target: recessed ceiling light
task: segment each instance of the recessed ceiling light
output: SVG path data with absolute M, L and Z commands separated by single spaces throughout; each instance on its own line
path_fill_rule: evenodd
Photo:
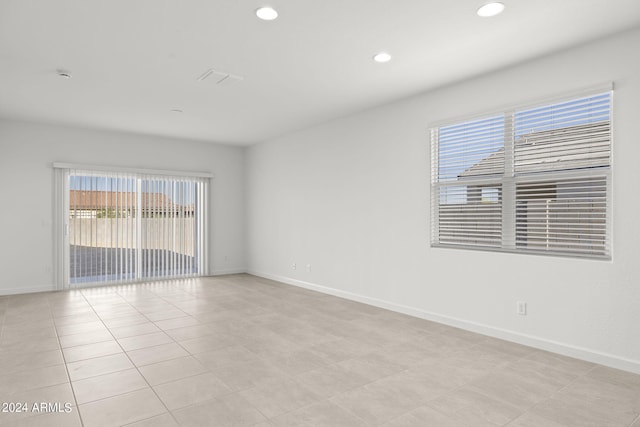
M 257 8 L 256 13 L 257 17 L 263 20 L 269 21 L 274 20 L 278 17 L 278 12 L 274 9 L 271 7 L 262 7 L 258 9 Z
M 375 62 L 382 63 L 389 62 L 391 59 L 391 55 L 385 52 L 381 52 L 372 57 Z
M 483 5 L 477 11 L 478 16 L 483 17 L 492 17 L 502 13 L 505 8 L 505 4 L 498 2 L 494 2 Z
M 65 70 L 60 70 L 60 69 L 56 71 L 59 77 L 65 78 L 66 79 L 70 79 L 72 76 L 70 72 Z

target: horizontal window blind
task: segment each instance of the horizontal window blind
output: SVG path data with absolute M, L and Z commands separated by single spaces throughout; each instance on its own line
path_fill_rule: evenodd
M 610 93 L 579 99 L 515 112 L 513 135 L 515 142 L 515 173 L 519 174 L 600 167 L 608 167 L 610 162 L 611 129 L 610 118 Z
M 439 239 L 441 243 L 454 245 L 459 244 L 463 245 L 497 247 L 501 246 L 502 222 L 501 188 L 498 184 L 479 186 L 444 186 L 439 188 L 440 194 L 440 200 L 438 205 L 439 229 Z
M 521 109 L 515 108 L 483 118 L 453 123 L 431 128 L 431 165 L 432 245 L 589 257 L 609 258 L 611 253 L 609 216 L 611 141 L 611 91 Z
M 144 279 L 206 275 L 207 262 L 206 219 L 208 178 L 195 176 L 165 176 L 145 173 L 113 172 L 65 169 L 68 192 L 68 280 L 70 284 L 134 281 Z
M 540 181 L 518 184 L 516 188 L 516 241 L 519 248 L 538 251 L 559 252 L 586 255 L 605 255 L 609 252 L 606 226 L 607 194 L 607 180 L 605 176 L 573 179 L 562 179 L 540 182 Z
M 453 181 L 466 177 L 492 175 L 502 175 L 504 171 L 504 157 L 503 153 L 504 141 L 504 116 L 497 116 L 484 119 L 445 126 L 437 130 L 437 137 L 438 149 L 437 156 L 438 166 L 435 170 L 437 174 L 435 177 L 438 182 Z

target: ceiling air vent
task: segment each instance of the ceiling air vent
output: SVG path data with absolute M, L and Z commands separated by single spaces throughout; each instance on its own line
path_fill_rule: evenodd
M 200 75 L 197 79 L 199 81 L 204 82 L 204 81 L 213 83 L 219 86 L 228 86 L 241 81 L 245 78 L 244 77 L 224 72 L 210 68 Z

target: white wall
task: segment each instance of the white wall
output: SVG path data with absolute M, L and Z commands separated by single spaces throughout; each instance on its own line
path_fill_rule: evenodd
M 248 262 L 251 273 L 352 298 L 640 373 L 640 234 L 638 185 L 640 181 L 640 61 L 640 30 L 636 30 L 345 118 L 251 147 L 247 154 L 247 192 Z M 466 115 L 561 94 L 613 80 L 616 88 L 614 101 L 613 262 L 429 248 L 429 151 L 427 129 L 430 122 Z M 528 316 L 516 316 L 515 309 L 517 300 L 528 302 Z
M 186 171 L 208 171 L 215 175 L 211 182 L 210 211 L 210 269 L 212 274 L 241 271 L 245 270 L 244 249 L 245 238 L 244 231 L 244 150 L 237 147 L 110 132 L 105 132 L 11 121 L 0 121 L 0 182 L 2 206 L 0 210 L 0 223 L 2 228 L 0 250 L 0 294 L 36 291 L 52 289 L 53 279 L 53 176 L 52 163 L 56 161 L 72 163 Z

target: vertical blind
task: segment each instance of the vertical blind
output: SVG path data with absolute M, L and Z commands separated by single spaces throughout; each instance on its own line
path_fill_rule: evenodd
M 66 233 L 68 244 L 68 284 L 136 281 L 144 279 L 197 276 L 207 274 L 207 208 L 208 178 L 203 177 L 164 175 L 130 172 L 114 172 L 66 169 L 67 202 Z
M 514 108 L 482 118 L 451 123 L 431 128 L 431 179 L 432 245 L 603 258 L 610 258 L 610 237 L 611 115 L 611 90 L 525 108 Z

